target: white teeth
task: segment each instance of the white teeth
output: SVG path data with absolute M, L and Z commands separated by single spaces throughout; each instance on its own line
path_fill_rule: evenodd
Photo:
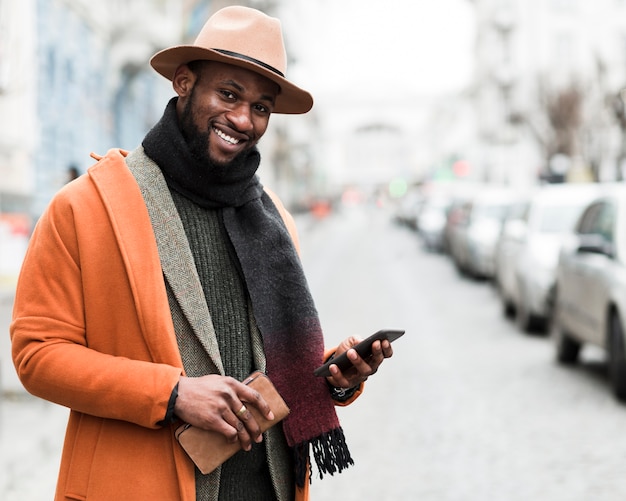
M 229 136 L 224 133 L 220 130 L 216 128 L 214 128 L 214 130 L 219 137 L 228 142 L 234 145 L 235 145 L 239 143 L 239 139 L 236 139 Z

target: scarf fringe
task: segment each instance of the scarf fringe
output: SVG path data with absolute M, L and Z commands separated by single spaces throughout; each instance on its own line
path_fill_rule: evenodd
M 320 479 L 323 479 L 324 474 L 334 475 L 336 473 L 340 473 L 345 469 L 354 464 L 352 457 L 346 443 L 344 433 L 342 428 L 338 427 L 308 441 L 298 444 L 294 447 L 296 484 L 302 488 L 305 482 L 307 473 L 310 473 L 311 469 L 309 458 L 310 447 L 312 446 L 314 459 L 320 474 Z

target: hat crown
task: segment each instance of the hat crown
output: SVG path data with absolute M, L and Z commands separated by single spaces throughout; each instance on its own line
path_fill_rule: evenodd
M 234 6 L 221 9 L 208 19 L 194 42 L 195 46 L 211 49 L 233 52 L 261 62 L 277 70 L 284 75 L 286 71 L 287 60 L 280 21 L 254 9 L 240 6 Z

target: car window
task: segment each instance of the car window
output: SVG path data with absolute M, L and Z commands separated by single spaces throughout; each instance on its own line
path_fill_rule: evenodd
M 614 234 L 613 230 L 614 224 L 614 220 L 616 216 L 616 209 L 613 203 L 607 202 L 598 203 L 599 209 L 598 207 L 597 215 L 591 228 L 592 232 L 603 236 L 607 242 L 613 242 L 614 238 Z
M 549 205 L 545 206 L 541 214 L 538 229 L 540 232 L 551 233 L 558 233 L 566 231 L 571 231 L 574 227 L 577 219 L 580 215 L 582 211 L 582 206 L 574 204 L 572 205 Z
M 585 209 L 578 221 L 576 228 L 576 232 L 580 234 L 587 234 L 592 233 L 591 229 L 597 216 L 597 213 L 599 209 L 598 204 L 594 203 Z
M 584 212 L 579 221 L 577 231 L 580 234 L 593 234 L 602 235 L 607 241 L 612 242 L 614 238 L 613 225 L 616 214 L 616 207 L 611 203 L 607 201 L 599 201 L 589 206 Z

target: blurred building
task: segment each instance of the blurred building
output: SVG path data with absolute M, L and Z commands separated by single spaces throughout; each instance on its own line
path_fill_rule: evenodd
M 0 210 L 5 211 L 22 211 L 36 218 L 56 191 L 70 179 L 72 168 L 82 173 L 91 162 L 89 156 L 90 151 L 101 153 L 114 146 L 132 148 L 161 114 L 167 87 L 148 67 L 148 58 L 156 50 L 178 39 L 181 14 L 177 2 L 152 0 L 112 0 L 105 2 L 90 2 L 86 0 L 25 0 L 18 2 L 0 2 L 0 111 L 5 118 L 0 125 Z
M 435 175 L 441 159 L 462 158 L 475 136 L 473 126 L 474 112 L 468 95 L 457 95 L 458 89 L 466 83 L 470 73 L 465 65 L 453 66 L 449 61 L 470 52 L 472 9 L 468 2 L 445 2 L 459 8 L 452 12 L 445 11 L 435 2 L 376 1 L 290 0 L 283 9 L 295 12 L 293 17 L 284 16 L 286 26 L 295 27 L 295 46 L 303 64 L 295 68 L 302 71 L 304 86 L 310 83 L 316 102 L 314 110 L 317 126 L 313 144 L 317 168 L 314 172 L 330 197 L 357 190 L 366 198 L 383 194 L 392 188 L 409 185 Z M 315 72 L 307 72 L 309 63 Z
M 34 182 L 34 171 L 32 167 L 32 156 L 37 141 L 36 128 L 36 70 L 35 63 L 36 43 L 34 19 L 36 6 L 33 2 L 10 2 L 2 1 L 0 5 L 0 115 L 2 119 L 0 123 L 0 212 L 24 210 L 27 206 Z
M 56 191 L 93 163 L 89 152 L 104 153 L 111 147 L 133 148 L 162 113 L 168 95 L 172 93 L 166 81 L 150 69 L 148 59 L 153 52 L 179 40 L 182 14 L 179 3 L 173 0 L 113 0 L 94 2 L 87 0 L 22 0 L 18 1 L 0 1 L 0 116 L 4 117 L 0 124 L 0 284 L 17 274 L 21 261 L 20 256 L 32 226 Z
M 26 247 L 31 226 L 30 207 L 35 181 L 33 158 L 37 142 L 36 97 L 36 73 L 35 60 L 36 44 L 34 20 L 35 2 L 4 2 L 0 3 L 0 117 L 0 211 L 0 296 L 12 287 L 17 275 Z
M 621 179 L 624 159 L 624 134 L 626 127 L 624 112 L 623 90 L 626 86 L 626 2 L 619 0 L 600 0 L 592 2 L 581 0 L 472 0 L 476 17 L 475 78 L 472 98 L 476 107 L 476 147 L 473 152 L 473 165 L 478 167 L 476 175 L 483 180 L 513 185 L 530 185 L 540 180 L 560 180 Z

